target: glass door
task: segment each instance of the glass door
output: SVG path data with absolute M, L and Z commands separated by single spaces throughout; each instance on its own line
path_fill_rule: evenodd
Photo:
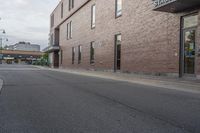
M 184 45 L 183 43 L 184 47 L 184 74 L 195 74 L 195 36 L 196 30 L 194 29 L 188 29 L 190 30 L 185 30 L 184 33 Z
M 196 52 L 195 54 L 196 47 L 195 49 L 196 37 L 196 32 L 198 24 L 198 13 L 194 13 L 194 14 L 187 15 L 182 17 L 181 24 L 182 24 L 181 28 L 181 43 L 180 50 L 181 48 L 180 57 L 180 77 L 185 76 L 195 76 L 195 60 Z

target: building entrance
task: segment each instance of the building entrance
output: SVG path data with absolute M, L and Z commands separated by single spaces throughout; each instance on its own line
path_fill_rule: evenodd
M 181 52 L 181 68 L 182 68 L 181 72 L 181 76 L 191 75 L 191 76 L 195 75 L 195 65 L 196 47 L 196 31 L 198 23 L 198 15 L 194 14 L 193 15 L 187 16 L 182 18 L 182 35 Z

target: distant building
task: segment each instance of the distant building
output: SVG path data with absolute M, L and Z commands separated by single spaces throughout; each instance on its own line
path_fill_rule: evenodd
M 0 65 L 1 63 L 14 64 L 31 64 L 35 62 L 36 61 L 41 58 L 44 53 L 39 51 L 30 51 L 14 50 L 1 50 L 0 59 Z
M 7 46 L 6 45 L 5 49 L 10 50 L 14 50 L 29 51 L 40 51 L 40 45 L 36 44 L 32 44 L 29 42 L 20 42 L 13 45 Z

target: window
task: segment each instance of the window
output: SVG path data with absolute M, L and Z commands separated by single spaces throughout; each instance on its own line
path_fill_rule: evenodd
M 74 8 L 74 0 L 69 0 L 69 11 Z
M 96 5 L 93 5 L 91 9 L 91 27 L 92 29 L 96 27 L 95 26 L 96 20 L 95 21 L 96 17 Z
M 50 41 L 50 45 L 53 46 L 54 44 L 54 34 L 51 34 Z
M 94 62 L 94 51 L 95 53 L 94 48 L 94 42 L 91 42 L 90 47 L 90 64 L 93 64 Z
M 80 44 L 78 47 L 78 64 L 82 63 L 81 62 L 82 50 L 82 46 Z
M 72 64 L 74 64 L 75 58 L 75 49 L 76 48 L 72 47 Z
M 62 66 L 63 60 L 63 50 L 60 50 L 60 63 Z
M 52 14 L 51 17 L 51 29 L 54 25 L 54 14 Z
M 184 17 L 183 18 L 183 28 L 186 29 L 184 28 L 196 27 L 198 24 L 198 15 L 196 14 L 192 15 Z
M 116 9 L 115 13 L 116 11 L 115 16 L 118 17 L 122 15 L 122 0 L 116 0 Z
M 121 68 L 121 41 L 122 39 L 121 34 L 117 34 L 116 36 L 115 34 L 115 71 L 118 70 L 122 69 Z
M 67 40 L 72 39 L 72 22 L 71 20 L 68 24 L 67 22 Z
M 63 2 L 61 5 L 61 18 L 63 18 Z
M 70 35 L 69 36 L 71 40 L 72 38 L 72 21 L 70 21 L 69 26 L 70 29 L 69 30 Z
M 67 23 L 67 41 L 69 38 L 69 23 Z

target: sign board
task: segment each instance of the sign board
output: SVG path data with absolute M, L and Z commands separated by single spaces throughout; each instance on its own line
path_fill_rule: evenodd
M 14 57 L 5 57 L 2 59 L 9 60 L 14 60 Z
M 164 6 L 173 2 L 178 1 L 176 0 L 152 0 L 155 7 L 156 8 Z

